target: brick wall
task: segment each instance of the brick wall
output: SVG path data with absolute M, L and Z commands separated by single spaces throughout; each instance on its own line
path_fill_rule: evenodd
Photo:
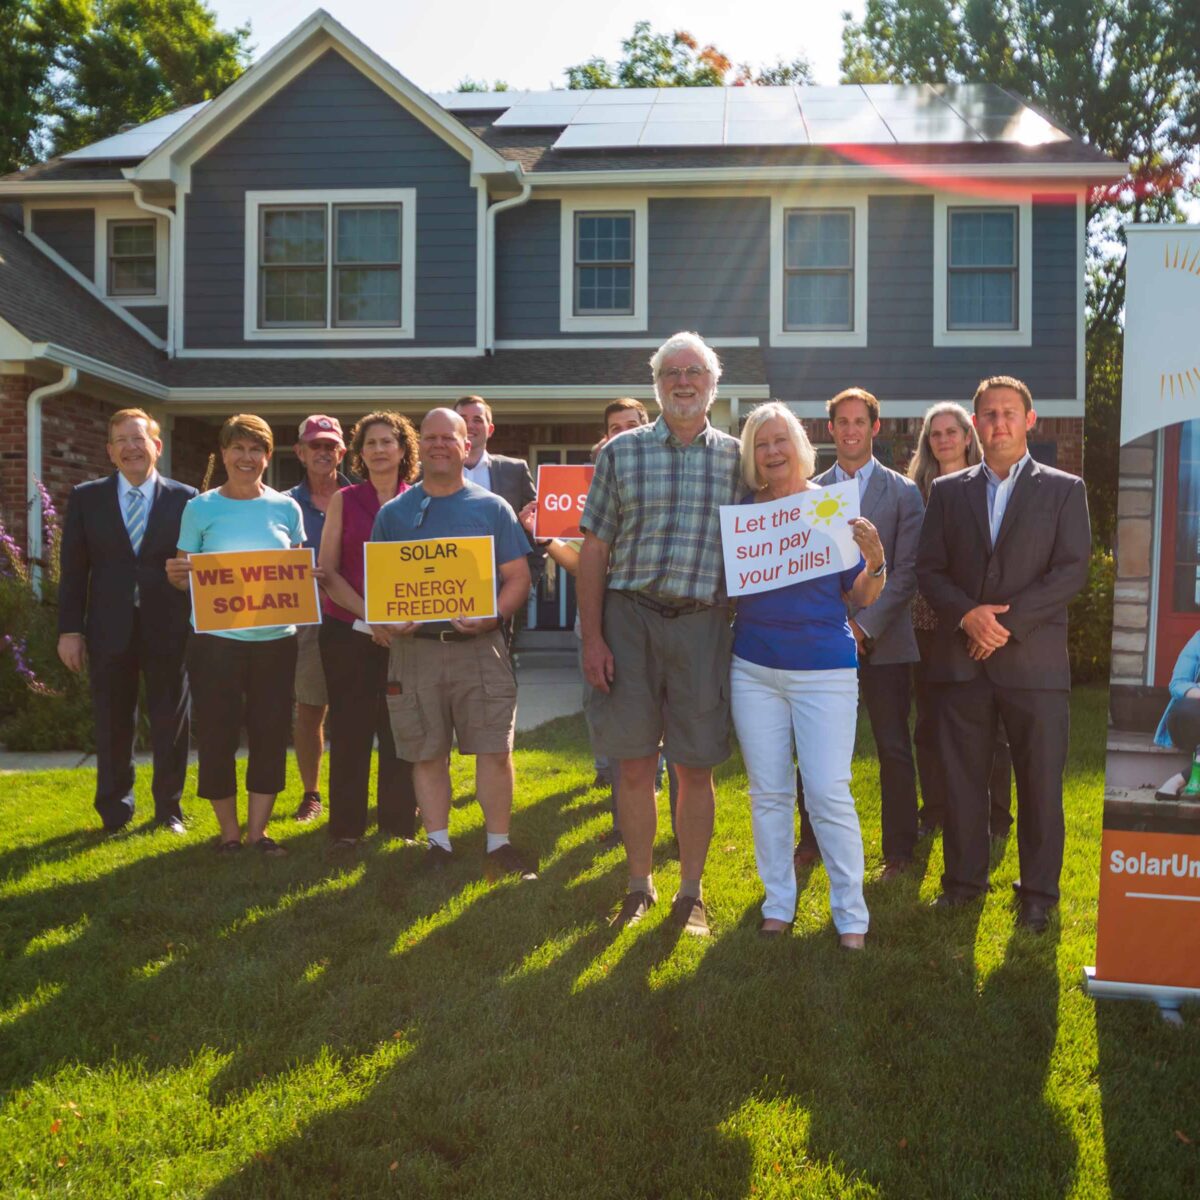
M 201 486 L 207 467 L 209 454 L 217 449 L 218 427 L 203 420 L 189 417 L 174 417 L 171 435 L 171 477 L 197 488 Z M 224 474 L 218 459 L 212 483 L 218 486 Z
M 34 383 L 25 376 L 2 375 L 0 379 L 0 520 L 23 548 L 25 544 L 26 435 L 25 430 L 25 411 L 28 394 Z

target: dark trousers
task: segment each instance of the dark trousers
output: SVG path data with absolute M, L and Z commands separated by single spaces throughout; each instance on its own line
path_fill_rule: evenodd
M 1062 782 L 1069 740 L 1069 691 L 999 687 L 983 675 L 968 682 L 937 685 L 940 744 L 948 791 L 943 842 L 946 869 L 941 882 L 945 893 L 968 898 L 987 891 L 990 847 L 987 781 L 991 770 L 997 725 L 1002 720 L 1007 731 L 1017 787 L 1017 834 L 1022 896 L 1047 901 L 1058 900 L 1065 829 L 1062 802 Z
M 917 638 L 922 657 L 921 662 L 914 664 L 914 692 L 916 704 L 916 718 L 913 739 L 921 796 L 920 820 L 924 826 L 937 827 L 944 825 L 947 790 L 938 736 L 937 686 L 927 680 L 927 663 L 932 647 L 933 634 L 918 629 Z M 998 723 L 992 765 L 987 783 L 989 795 L 991 836 L 1007 836 L 1012 824 L 1011 801 L 1012 780 L 1010 751 L 1003 723 Z
M 378 738 L 377 819 L 381 832 L 412 838 L 415 832 L 416 800 L 412 777 L 412 764 L 396 755 L 386 698 L 389 651 L 344 621 L 326 617 L 320 629 L 319 642 L 329 701 L 327 728 L 330 744 L 329 833 L 332 838 L 361 838 L 367 830 L 370 768 L 374 743 Z
M 199 757 L 198 794 L 202 799 L 219 800 L 237 796 L 236 757 L 244 717 L 249 753 L 245 779 L 246 791 L 274 795 L 283 789 L 291 731 L 293 691 L 297 646 L 295 635 L 263 641 L 246 641 L 194 632 L 188 641 L 187 662 L 192 691 Z
M 916 777 L 908 721 L 911 698 L 910 663 L 876 665 L 866 662 L 858 665 L 860 700 L 866 708 L 874 737 L 880 766 L 882 847 L 884 859 L 908 859 L 914 855 L 918 832 Z M 817 850 L 817 844 L 805 806 L 801 778 L 797 771 L 797 793 L 801 819 L 800 846 Z
M 133 749 L 137 726 L 140 681 L 144 678 L 153 758 L 152 790 L 155 820 L 182 817 L 180 804 L 187 767 L 190 721 L 190 700 L 182 640 L 165 649 L 161 643 L 142 634 L 139 614 L 135 610 L 129 646 L 121 653 L 90 653 L 89 676 L 96 737 L 97 779 L 94 806 L 106 828 L 118 828 L 133 817 L 135 771 Z
M 1184 697 L 1175 701 L 1167 718 L 1167 732 L 1174 746 L 1193 755 L 1200 746 L 1200 698 Z

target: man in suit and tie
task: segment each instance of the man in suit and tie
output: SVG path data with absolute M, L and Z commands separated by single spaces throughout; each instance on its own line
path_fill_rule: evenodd
M 489 454 L 487 444 L 495 429 L 492 412 L 486 401 L 478 395 L 466 395 L 457 400 L 454 408 L 467 424 L 469 443 L 468 457 L 464 466 L 464 477 L 506 500 L 518 515 L 530 501 L 536 499 L 536 489 L 525 459 Z M 530 568 L 532 584 L 535 589 L 543 572 L 546 553 L 544 547 L 536 546 L 526 533 L 531 549 L 527 558 Z
M 153 791 L 156 826 L 177 834 L 185 833 L 180 804 L 188 760 L 190 701 L 183 659 L 189 627 L 189 598 L 168 584 L 164 563 L 175 554 L 183 508 L 197 490 L 158 475 L 155 467 L 162 450 L 158 424 L 141 409 L 123 409 L 109 419 L 107 451 L 116 473 L 75 486 L 69 498 L 61 546 L 58 656 L 69 669 L 78 673 L 88 664 L 96 735 L 97 781 L 94 805 L 107 832 L 116 833 L 127 827 L 134 814 L 134 744 L 140 677 L 145 680 L 153 757 Z
M 1020 866 L 1018 924 L 1041 933 L 1058 898 L 1064 839 L 1062 780 L 1068 750 L 1070 675 L 1067 647 L 1067 605 L 1087 582 L 1091 540 L 1085 488 L 1082 479 L 1037 463 L 1028 452 L 1027 436 L 1037 420 L 1028 386 L 1007 375 L 982 380 L 974 396 L 974 420 L 985 458 L 980 465 L 934 480 L 920 542 L 917 570 L 921 590 L 938 616 L 938 652 L 928 663 L 928 679 L 938 687 L 939 739 L 948 791 L 944 838 L 945 871 L 937 907 L 955 907 L 986 893 L 989 886 L 988 779 L 997 720 L 1004 721 L 1017 782 L 1017 836 Z
M 912 663 L 920 660 L 909 607 L 916 589 L 915 561 L 923 514 L 921 494 L 915 483 L 873 458 L 873 440 L 880 430 L 880 405 L 874 394 L 855 386 L 839 393 L 827 402 L 828 428 L 838 453 L 835 465 L 812 480 L 820 487 L 855 480 L 858 485 L 861 514 L 876 526 L 886 555 L 887 586 L 868 609 L 849 610 L 850 626 L 858 645 L 860 694 L 870 721 L 880 765 L 883 881 L 899 878 L 911 865 L 919 832 L 916 776 L 909 727 Z M 815 861 L 819 853 L 803 804 L 803 791 L 798 791 L 802 820 L 800 842 L 796 850 L 797 866 Z

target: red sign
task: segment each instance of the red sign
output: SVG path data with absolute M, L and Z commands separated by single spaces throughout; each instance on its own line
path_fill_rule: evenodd
M 592 465 L 543 465 L 538 468 L 537 495 L 534 537 L 538 539 L 553 538 L 578 538 L 583 535 L 579 525 L 594 472 Z

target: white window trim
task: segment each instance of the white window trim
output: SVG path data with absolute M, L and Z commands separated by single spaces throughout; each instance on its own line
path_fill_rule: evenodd
M 866 191 L 847 193 L 845 189 L 829 190 L 809 188 L 802 193 L 788 192 L 774 193 L 771 198 L 770 233 L 770 298 L 769 303 L 770 345 L 774 347 L 792 347 L 861 348 L 867 346 L 868 195 Z M 845 331 L 818 330 L 804 331 L 785 329 L 786 316 L 784 300 L 785 275 L 784 262 L 785 239 L 784 234 L 786 211 L 803 208 L 822 209 L 852 209 L 854 214 L 853 245 L 853 329 Z
M 934 197 L 933 247 L 933 346 L 938 347 L 975 346 L 1032 346 L 1032 193 L 1009 199 L 982 201 L 975 197 L 949 195 L 937 192 Z M 998 207 L 1016 208 L 1018 229 L 1017 268 L 1018 272 L 1017 325 L 1016 329 L 948 329 L 948 214 L 950 209 L 979 208 L 994 209 Z
M 416 255 L 416 188 L 390 189 L 365 189 L 248 191 L 245 195 L 244 278 L 244 310 L 243 335 L 247 342 L 311 341 L 328 342 L 412 339 L 415 335 Z M 262 206 L 320 204 L 401 205 L 401 306 L 402 324 L 398 326 L 316 328 L 312 327 L 258 328 L 259 249 L 258 245 L 259 215 Z M 326 262 L 327 286 L 332 290 L 332 262 Z
M 93 275 L 97 288 L 108 301 L 128 308 L 156 306 L 162 307 L 169 305 L 169 281 L 168 274 L 169 248 L 167 223 L 165 219 L 150 213 L 130 201 L 111 201 L 95 202 L 94 259 Z M 108 226 L 110 221 L 145 221 L 155 223 L 156 286 L 154 294 L 127 296 L 110 294 L 108 286 Z
M 565 332 L 620 332 L 645 331 L 648 327 L 648 200 L 645 194 L 607 192 L 560 200 L 560 331 Z M 633 314 L 580 316 L 574 313 L 575 219 L 577 213 L 619 211 L 634 213 Z

